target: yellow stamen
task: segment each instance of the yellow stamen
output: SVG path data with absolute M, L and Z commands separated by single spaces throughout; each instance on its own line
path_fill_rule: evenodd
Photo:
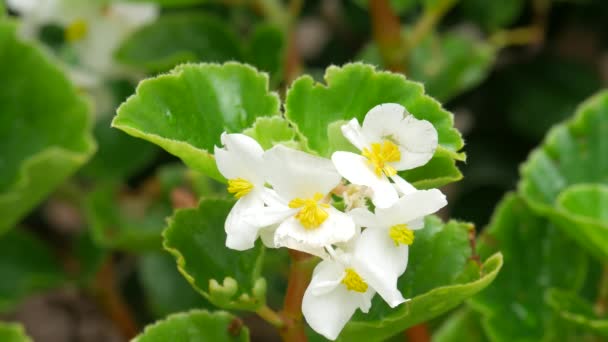
M 87 35 L 88 31 L 88 25 L 86 21 L 81 19 L 76 19 L 78 20 L 73 21 L 70 25 L 66 27 L 65 32 L 65 39 L 69 42 L 73 43 L 82 39 Z
M 371 151 L 367 148 L 363 148 L 362 155 L 368 159 L 368 163 L 374 168 L 374 171 L 379 178 L 383 172 L 388 176 L 394 176 L 397 172 L 395 168 L 387 164 L 387 162 L 396 162 L 402 159 L 399 148 L 394 142 L 386 140 L 381 143 L 371 143 Z
M 398 224 L 391 227 L 389 231 L 389 236 L 394 242 L 397 247 L 399 244 L 410 245 L 414 242 L 414 231 L 408 228 L 407 224 Z
M 342 283 L 346 286 L 348 290 L 359 292 L 366 292 L 368 288 L 368 284 L 360 277 L 358 273 L 351 268 L 347 268 L 345 271 L 346 273 L 343 279 L 342 278 Z
M 313 229 L 317 228 L 328 218 L 329 214 L 321 208 L 329 208 L 329 204 L 319 202 L 324 196 L 317 192 L 313 197 L 308 199 L 296 198 L 289 202 L 289 207 L 293 209 L 298 208 L 303 208 L 294 217 L 299 220 L 303 227 L 307 229 Z
M 237 179 L 232 179 L 228 180 L 228 192 L 233 194 L 238 199 L 248 194 L 254 187 L 252 183 L 244 179 L 240 178 L 235 178 Z

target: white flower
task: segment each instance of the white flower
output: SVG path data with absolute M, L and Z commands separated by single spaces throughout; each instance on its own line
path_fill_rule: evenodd
M 312 279 L 303 297 L 302 308 L 303 314 L 308 324 L 317 332 L 329 339 L 334 340 L 358 308 L 366 314 L 371 306 L 371 301 L 377 290 L 386 291 L 383 298 L 389 293 L 400 299 L 388 303 L 392 308 L 406 301 L 401 295 L 395 284 L 378 283 L 377 279 L 367 278 L 360 267 L 357 258 L 357 254 L 362 255 L 358 251 L 362 236 L 358 240 L 354 253 L 340 250 L 334 251 L 331 247 L 327 247 L 331 255 L 331 259 L 324 260 L 315 267 Z M 385 266 L 379 263 L 376 268 L 380 269 Z
M 251 211 L 248 219 L 250 223 L 260 226 L 278 225 L 274 235 L 274 243 L 276 247 L 287 247 L 320 256 L 326 256 L 323 246 L 346 241 L 352 238 L 355 233 L 355 224 L 349 216 L 332 207 L 329 203 L 331 190 L 340 184 L 341 176 L 337 173 L 330 160 L 311 155 L 282 145 L 277 145 L 264 153 L 264 167 L 266 175 L 266 182 L 272 186 L 276 196 L 269 196 L 266 200 L 266 206 L 263 210 Z
M 372 201 L 376 207 L 385 208 L 390 206 L 398 199 L 398 195 L 389 178 L 396 182 L 406 182 L 397 175 L 397 171 L 406 170 L 424 165 L 431 159 L 438 144 L 438 133 L 430 122 L 416 119 L 400 104 L 386 103 L 374 107 L 366 114 L 362 128 L 356 118 L 352 120 L 341 128 L 345 137 L 356 147 L 363 152 L 359 155 L 349 152 L 336 152 L 331 156 L 336 168 L 341 175 L 353 184 L 369 186 L 373 190 Z
M 225 224 L 225 228 L 227 235 L 226 246 L 232 249 L 245 250 L 253 247 L 259 233 L 261 226 L 253 225 L 247 222 L 243 214 L 250 210 L 256 211 L 264 209 L 264 200 L 265 192 L 270 190 L 264 188 L 263 149 L 254 139 L 242 134 L 229 134 L 223 133 L 221 138 L 224 148 L 215 147 L 215 157 L 218 169 L 222 175 L 228 179 L 228 191 L 234 195 L 238 200 L 227 217 Z
M 437 211 L 447 204 L 445 196 L 437 189 L 420 190 L 406 194 L 389 208 L 376 208 L 375 215 L 366 209 L 358 208 L 349 212 L 359 227 L 367 227 L 358 239 L 354 253 L 354 261 L 361 275 L 367 279 L 389 305 L 394 306 L 402 301 L 401 293 L 395 292 L 398 277 L 405 272 L 408 261 L 408 246 L 414 242 L 414 231 L 424 227 L 424 217 Z
M 22 23 L 20 28 L 22 36 L 29 39 L 37 38 L 39 30 L 45 24 L 58 24 L 64 28 L 66 43 L 74 49 L 78 58 L 78 65 L 71 65 L 70 75 L 74 77 L 73 81 L 79 85 L 89 88 L 96 86 L 104 76 L 111 75 L 120 69 L 114 62 L 113 56 L 115 51 L 125 38 L 139 27 L 151 22 L 157 18 L 159 11 L 158 5 L 144 3 L 140 4 L 113 2 L 109 4 L 105 4 L 94 1 L 58 0 L 7 0 L 8 7 L 20 14 Z

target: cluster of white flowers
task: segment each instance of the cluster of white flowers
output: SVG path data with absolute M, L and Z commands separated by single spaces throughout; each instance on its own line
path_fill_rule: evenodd
M 77 85 L 87 88 L 95 87 L 101 82 L 104 76 L 111 75 L 119 69 L 113 59 L 114 53 L 123 40 L 137 28 L 153 21 L 158 17 L 159 9 L 157 5 L 149 3 L 112 2 L 105 4 L 101 1 L 85 0 L 7 0 L 7 6 L 21 17 L 20 30 L 23 38 L 34 39 L 38 38 L 40 29 L 45 25 L 53 24 L 58 25 L 64 29 L 65 40 L 75 51 L 79 60 L 79 64 L 70 68 L 70 76 Z
M 415 119 L 402 105 L 388 103 L 376 106 L 367 113 L 362 126 L 354 119 L 342 127 L 343 134 L 362 153 L 335 152 L 330 160 L 280 145 L 275 146 L 265 152 L 253 138 L 240 134 L 223 134 L 221 138 L 224 147 L 215 149 L 216 162 L 220 172 L 228 179 L 228 189 L 238 200 L 226 220 L 227 247 L 238 250 L 252 248 L 258 235 L 267 247 L 286 247 L 319 256 L 322 260 L 315 268 L 311 282 L 304 295 L 302 309 L 307 322 L 316 331 L 333 341 L 357 309 L 367 313 L 376 292 L 393 308 L 406 301 L 397 287 L 397 279 L 405 272 L 408 261 L 408 246 L 414 242 L 414 231 L 424 227 L 424 217 L 437 211 L 447 204 L 446 198 L 438 189 L 418 190 L 398 175 L 398 171 L 424 166 L 432 157 L 439 141 L 435 128 L 427 121 Z M 335 197 L 342 196 L 348 204 L 344 213 L 331 205 Z M 370 197 L 375 211 L 370 211 L 364 199 Z M 346 186 L 342 178 L 350 182 Z

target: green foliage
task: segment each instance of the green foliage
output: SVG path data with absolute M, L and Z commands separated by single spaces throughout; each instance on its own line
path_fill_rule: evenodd
M 163 233 L 165 248 L 176 258 L 178 269 L 196 290 L 212 303 L 223 308 L 232 309 L 255 310 L 265 304 L 266 282 L 260 275 L 264 250 L 259 244 L 252 249 L 245 251 L 237 251 L 225 247 L 226 234 L 223 229 L 224 222 L 235 201 L 230 200 L 210 199 L 203 199 L 199 204 L 198 208 L 178 210 L 170 220 L 168 228 Z
M 457 306 L 467 299 L 485 288 L 494 280 L 502 266 L 502 255 L 498 253 L 488 258 L 482 266 L 471 260 L 472 254 L 469 242 L 470 225 L 453 221 L 444 224 L 437 217 L 427 217 L 424 229 L 416 232 L 416 242 L 411 246 L 408 267 L 404 275 L 399 278 L 398 286 L 405 298 L 411 299 L 393 310 L 377 295 L 368 314 L 358 312 L 346 326 L 339 337 L 339 341 L 381 341 L 410 327 L 438 316 Z
M 442 34 L 434 33 L 429 34 L 420 44 L 412 48 L 407 65 L 407 76 L 411 79 L 423 83 L 426 92 L 440 101 L 447 101 L 480 84 L 488 75 L 495 60 L 497 51 L 491 45 L 472 36 L 455 31 Z M 384 65 L 376 44 L 372 43 L 363 50 L 359 57 L 364 61 L 381 66 Z M 403 35 L 408 35 L 410 30 L 403 30 Z
M 0 312 L 5 312 L 10 310 L 24 298 L 35 293 L 57 287 L 65 282 L 66 278 L 59 262 L 51 250 L 41 241 L 25 231 L 13 230 L 0 237 L 0 280 Z
M 96 146 L 91 138 L 87 105 L 57 66 L 53 64 L 36 48 L 20 41 L 16 38 L 15 25 L 10 21 L 0 21 L 0 72 L 5 85 L 0 92 L 0 135 L 3 139 L 0 148 L 0 233 L 12 228 L 18 220 L 41 201 L 89 158 Z
M 122 45 L 116 54 L 117 59 L 123 63 L 152 72 L 166 71 L 178 64 L 186 62 L 222 62 L 242 59 L 243 52 L 235 33 L 222 21 L 209 15 L 197 13 L 176 13 L 162 16 L 160 19 L 142 28 L 129 37 Z
M 547 294 L 546 301 L 555 311 L 559 315 L 565 320 L 581 327 L 586 330 L 600 335 L 608 339 L 608 319 L 605 317 L 599 317 L 590 303 L 571 292 L 555 289 L 551 289 Z
M 524 8 L 526 2 L 522 0 L 494 1 L 478 0 L 462 0 L 462 7 L 465 17 L 478 24 L 482 27 L 490 31 L 499 29 L 510 25 L 519 17 Z
M 140 282 L 144 290 L 147 304 L 156 317 L 163 317 L 172 313 L 198 308 L 205 308 L 210 306 L 190 285 L 176 269 L 174 260 L 167 252 L 154 252 L 142 255 L 138 265 L 138 274 Z
M 450 315 L 440 328 L 433 333 L 432 342 L 453 342 L 457 341 L 476 342 L 487 342 L 488 340 L 482 329 L 480 321 L 480 315 L 469 308 L 462 308 Z
M 88 194 L 85 204 L 87 217 L 91 225 L 91 232 L 96 243 L 107 248 L 135 251 L 149 251 L 160 250 L 162 243 L 161 235 L 165 218 L 171 215 L 172 208 L 167 198 L 137 196 L 126 193 L 121 193 L 120 188 L 110 185 L 102 186 Z
M 144 167 L 149 164 L 158 153 L 158 149 L 153 145 L 125 134 L 111 127 L 111 122 L 112 116 L 106 116 L 95 123 L 94 133 L 98 146 L 98 151 L 88 163 L 82 168 L 82 174 L 91 179 L 102 181 L 117 181 L 126 179 L 139 171 Z
M 548 289 L 555 287 L 575 291 L 581 288 L 586 277 L 589 259 L 584 251 L 566 236 L 549 221 L 535 214 L 519 196 L 509 194 L 499 206 L 490 225 L 481 237 L 479 243 L 479 254 L 483 258 L 499 250 L 504 254 L 505 266 L 492 285 L 472 299 L 471 306 L 484 315 L 483 326 L 491 341 L 535 341 L 557 339 L 566 340 L 571 333 L 551 308 L 543 302 Z
M 281 29 L 274 25 L 266 24 L 260 24 L 255 28 L 247 48 L 245 60 L 263 71 L 267 72 L 271 75 L 271 79 L 275 84 L 279 82 L 282 76 L 284 52 L 286 45 L 285 37 Z
M 525 201 L 538 213 L 547 216 L 561 229 L 584 248 L 602 260 L 608 259 L 608 236 L 604 233 L 607 225 L 606 206 L 600 207 L 606 199 L 606 191 L 605 187 L 608 182 L 608 153 L 606 140 L 608 136 L 608 92 L 602 92 L 582 104 L 572 120 L 553 128 L 539 148 L 532 152 L 528 160 L 522 167 L 522 179 L 517 187 Z M 600 201 L 589 206 L 589 202 L 593 199 Z M 579 184 L 588 184 L 582 188 Z
M 221 132 L 239 132 L 252 125 L 257 117 L 275 115 L 279 113 L 279 101 L 277 95 L 268 91 L 268 77 L 250 67 L 236 63 L 227 63 L 221 66 L 213 64 L 183 65 L 177 67 L 170 73 L 143 81 L 139 84 L 136 94 L 120 106 L 112 125 L 134 136 L 147 140 L 160 146 L 183 160 L 187 165 L 216 179 L 223 180 L 210 153 L 215 145 L 220 145 Z
M 402 104 L 416 118 L 429 120 L 438 131 L 440 146 L 433 159 L 426 165 L 403 174 L 408 180 L 421 187 L 436 187 L 460 179 L 461 175 L 455 164 L 455 160 L 462 160 L 466 157 L 460 150 L 464 145 L 459 133 L 453 126 L 453 117 L 436 101 L 424 93 L 421 84 L 406 80 L 402 75 L 377 71 L 371 66 L 358 63 L 347 65 L 341 68 L 332 66 L 327 69 L 325 76 L 326 85 L 317 83 L 309 76 L 303 76 L 295 81 L 287 92 L 285 117 L 297 125 L 301 139 L 309 149 L 323 156 L 330 156 L 333 151 L 329 142 L 328 127 L 335 122 L 355 118 L 361 122 L 368 111 L 377 104 L 392 102 Z
M 14 323 L 0 322 L 0 340 L 4 342 L 31 342 L 32 340 L 26 334 L 23 328 L 20 324 Z M 0 3 L 0 7 L 3 5 Z
M 244 342 L 249 341 L 249 334 L 248 330 L 239 319 L 226 312 L 211 312 L 200 310 L 195 310 L 187 312 L 172 315 L 165 319 L 147 327 L 144 332 L 135 338 L 132 342 L 153 342 L 176 341 L 192 342 L 199 341 L 228 342 Z

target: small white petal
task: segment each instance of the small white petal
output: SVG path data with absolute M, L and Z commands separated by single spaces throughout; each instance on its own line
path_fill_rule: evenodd
M 108 9 L 108 15 L 124 22 L 133 28 L 141 26 L 153 21 L 159 16 L 160 9 L 157 5 L 148 3 L 138 4 L 122 2 L 115 2 L 110 5 Z
M 330 160 L 316 156 L 280 145 L 276 145 L 264 154 L 265 169 L 267 176 L 267 180 L 281 197 L 290 200 L 297 198 L 311 199 L 316 193 L 327 194 L 340 183 L 341 178 Z
M 409 114 L 398 127 L 393 136 L 399 143 L 401 157 L 401 161 L 390 163 L 398 170 L 406 170 L 421 166 L 427 163 L 433 156 L 438 144 L 438 133 L 432 124 L 425 120 L 419 120 Z
M 361 208 L 357 208 L 347 212 L 348 215 L 352 217 L 355 224 L 361 227 L 374 227 L 383 225 L 379 221 L 376 215 L 367 209 Z
M 357 241 L 352 262 L 353 266 L 366 282 L 377 291 L 377 292 L 392 308 L 406 301 L 397 287 L 398 277 L 405 272 L 408 260 L 408 245 L 403 245 L 395 246 L 386 229 L 377 228 L 365 229 Z
M 348 290 L 339 283 L 343 274 L 343 268 L 332 261 L 322 261 L 316 268 L 310 284 L 304 294 L 302 305 L 302 311 L 305 318 L 310 327 L 318 333 L 331 340 L 335 340 L 344 326 L 351 318 L 357 308 L 363 307 L 368 309 L 371 304 L 371 296 L 373 296 L 373 291 L 364 294 Z M 338 279 L 337 285 L 331 291 L 331 284 L 335 284 Z
M 244 219 L 244 213 L 251 211 L 255 211 L 263 208 L 263 202 L 259 196 L 252 192 L 238 200 L 231 210 L 225 221 L 225 230 L 227 234 L 226 245 L 229 248 L 237 250 L 245 250 L 253 247 L 257 238 L 260 227 L 251 224 Z
M 407 223 L 414 220 L 419 219 L 436 212 L 447 204 L 446 196 L 437 189 L 431 189 L 429 190 L 421 190 L 405 195 L 401 198 L 392 206 L 388 208 L 376 208 L 376 215 L 379 216 L 386 217 L 386 220 L 392 224 L 390 225 L 397 224 Z
M 274 244 L 274 235 L 278 226 L 276 225 L 272 225 L 274 226 L 267 227 L 260 229 L 259 234 L 261 240 L 266 247 L 271 248 L 277 248 L 279 247 Z
M 405 108 L 399 104 L 391 103 L 384 103 L 386 104 L 381 104 L 374 107 L 367 113 L 363 122 L 362 131 L 366 138 L 372 142 L 381 142 L 385 136 L 393 136 L 399 128 L 406 112 Z
M 289 217 L 294 215 L 297 213 L 297 209 L 292 209 L 286 206 L 272 206 L 270 207 L 265 207 L 259 208 L 255 210 L 251 210 L 243 213 L 243 219 L 250 224 L 260 227 L 265 227 L 281 223 Z
M 346 124 L 340 127 L 344 136 L 348 140 L 357 148 L 361 150 L 369 145 L 368 140 L 363 136 L 361 127 L 357 119 L 354 118 Z
M 350 240 L 355 235 L 355 225 L 352 219 L 347 215 L 339 211 L 332 207 L 328 208 L 324 208 L 329 214 L 328 218 L 318 227 L 313 229 L 305 229 L 295 217 L 291 217 L 281 223 L 275 234 L 275 244 L 278 246 L 284 246 L 293 249 L 299 250 L 324 257 L 326 256 L 324 249 L 325 246 Z
M 377 176 L 369 166 L 366 158 L 360 155 L 348 152 L 339 151 L 332 154 L 332 160 L 336 168 L 341 175 L 353 184 L 369 186 L 373 191 L 372 200 L 375 206 L 383 208 L 387 207 L 396 202 L 398 198 L 398 194 L 396 190 L 385 175 Z
M 395 187 L 400 194 L 403 195 L 409 194 L 414 192 L 418 190 L 411 184 L 398 175 L 390 176 L 393 181 Z
M 243 134 L 229 134 L 223 133 L 221 137 L 222 142 L 226 148 L 215 147 L 215 158 L 218 169 L 222 175 L 228 179 L 243 178 L 259 186 L 263 185 L 264 181 L 262 167 L 264 151 L 256 140 Z

